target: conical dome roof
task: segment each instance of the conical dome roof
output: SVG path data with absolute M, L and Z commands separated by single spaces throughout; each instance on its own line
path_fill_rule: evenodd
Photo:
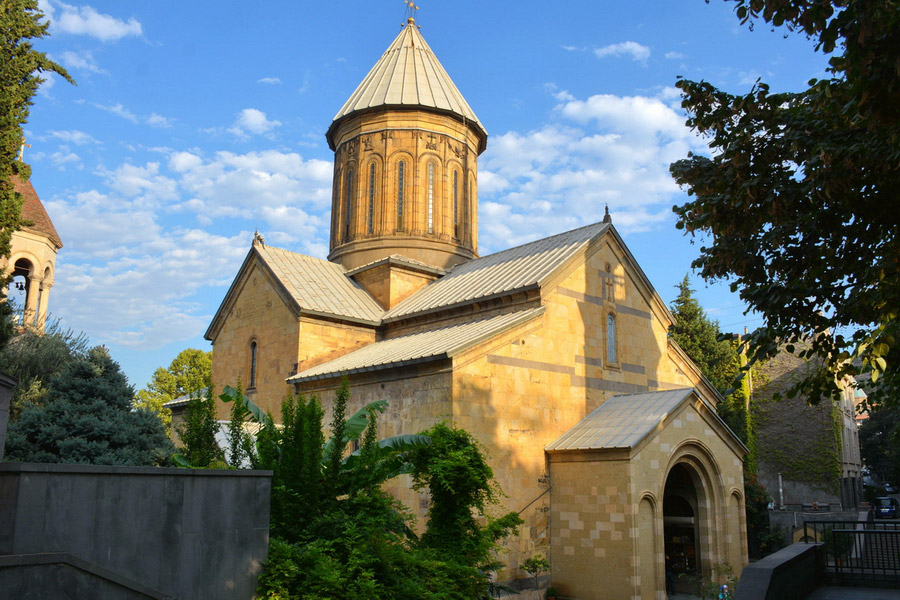
M 415 108 L 419 107 L 449 113 L 470 124 L 486 139 L 487 133 L 477 117 L 434 54 L 415 25 L 412 18 L 406 25 L 336 115 L 326 135 L 330 145 L 334 149 L 332 135 L 338 122 L 353 113 L 386 107 Z

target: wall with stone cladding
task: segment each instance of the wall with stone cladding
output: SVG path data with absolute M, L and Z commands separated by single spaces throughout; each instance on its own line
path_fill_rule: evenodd
M 572 462 L 551 462 L 552 480 L 550 521 L 551 525 L 551 542 L 552 582 L 562 595 L 588 600 L 631 598 L 633 587 L 630 580 L 635 566 L 635 541 L 631 535 L 634 509 L 630 491 L 628 460 L 613 460 L 601 462 L 584 462 L 573 458 Z
M 279 294 L 277 285 L 265 271 L 253 264 L 244 280 L 240 281 L 237 295 L 213 343 L 212 378 L 217 394 L 227 385 L 236 386 L 239 379 L 250 397 L 264 408 L 277 414 L 281 400 L 289 390 L 285 381 L 297 360 L 298 332 L 297 317 Z M 257 379 L 255 388 L 249 388 L 250 378 L 250 346 L 252 341 L 257 342 Z M 229 419 L 230 405 L 219 404 L 219 418 Z
M 337 358 L 376 341 L 376 332 L 374 327 L 335 322 L 311 317 L 302 316 L 300 322 L 298 344 L 295 353 L 298 372 Z

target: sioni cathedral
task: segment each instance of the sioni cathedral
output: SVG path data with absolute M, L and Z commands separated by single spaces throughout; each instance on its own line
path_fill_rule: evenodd
M 747 561 L 742 464 L 746 449 L 715 413 L 719 395 L 667 333 L 674 318 L 625 245 L 608 215 L 600 222 L 486 256 L 478 256 L 478 157 L 487 147 L 487 132 L 410 19 L 335 117 L 325 136 L 335 155 L 329 257 L 324 260 L 269 246 L 258 235 L 205 335 L 213 344 L 213 379 L 219 386 L 242 381 L 252 399 L 274 413 L 287 391 L 317 394 L 327 410 L 343 375 L 350 379 L 352 412 L 373 400 L 387 399 L 390 408 L 378 421 L 381 436 L 418 432 L 443 419 L 469 431 L 487 448 L 497 479 L 506 495 L 501 511 L 517 510 L 526 523 L 507 542 L 505 580 L 525 576 L 517 566 L 536 553 L 550 557 L 553 583 L 563 595 L 584 599 L 665 599 L 666 557 L 673 572 L 712 577 L 727 563 L 738 574 Z M 424 521 L 429 499 L 401 476 L 389 489 Z

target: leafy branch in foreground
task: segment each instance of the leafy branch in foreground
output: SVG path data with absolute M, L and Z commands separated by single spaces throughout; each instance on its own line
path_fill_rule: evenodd
M 678 227 L 705 240 L 693 265 L 707 280 L 727 279 L 751 309 L 763 315 L 765 325 L 750 335 L 750 364 L 775 356 L 781 347 L 821 366 L 792 389 L 813 401 L 836 393 L 845 376 L 869 375 L 882 386 L 868 395 L 875 403 L 896 404 L 900 395 L 900 213 L 897 209 L 900 192 L 900 76 L 900 12 L 891 0 L 804 1 L 732 0 L 743 23 L 757 20 L 801 32 L 816 40 L 817 48 L 830 53 L 830 79 L 811 81 L 807 90 L 794 93 L 774 93 L 760 81 L 746 95 L 731 95 L 704 81 L 678 80 L 690 127 L 710 140 L 711 156 L 692 155 L 671 165 L 671 173 L 693 198 L 675 209 Z

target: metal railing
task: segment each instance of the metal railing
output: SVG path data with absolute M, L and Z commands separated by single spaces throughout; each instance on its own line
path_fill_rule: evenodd
M 825 573 L 840 583 L 859 583 L 874 582 L 900 588 L 900 521 L 804 521 L 804 540 L 809 543 L 824 543 L 826 558 Z

